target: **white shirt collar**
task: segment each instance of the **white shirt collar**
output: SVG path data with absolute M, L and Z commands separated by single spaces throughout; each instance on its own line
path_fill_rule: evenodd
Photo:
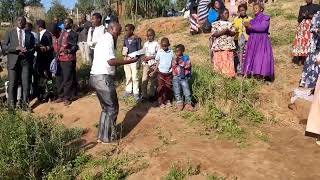
M 25 29 L 22 29 L 18 28 L 17 26 L 17 31 L 18 33 L 21 29 L 22 31 L 23 33 L 25 31 Z
M 44 34 L 46 31 L 46 29 L 42 29 L 44 30 L 40 31 L 40 34 Z
M 71 32 L 72 29 L 69 29 L 65 31 L 69 33 L 70 32 Z

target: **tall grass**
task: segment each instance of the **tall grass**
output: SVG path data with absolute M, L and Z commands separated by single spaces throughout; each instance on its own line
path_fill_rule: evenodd
M 199 64 L 201 65 L 195 65 L 193 69 L 193 73 L 192 90 L 195 101 L 199 104 L 201 111 L 184 114 L 183 116 L 190 119 L 203 122 L 209 130 L 214 130 L 230 138 L 242 140 L 246 134 L 245 130 L 241 125 L 241 121 L 253 123 L 261 123 L 264 119 L 263 115 L 254 107 L 258 98 L 257 94 L 260 83 L 254 79 L 244 79 L 240 78 L 234 79 L 230 79 L 214 72 L 211 66 Z
M 18 113 L 9 113 L 1 109 L 0 114 L 0 176 L 4 179 L 41 179 L 48 175 L 54 169 L 60 166 L 68 165 L 71 166 L 70 162 L 74 161 L 81 153 L 79 146 L 75 141 L 80 138 L 83 132 L 81 129 L 67 129 L 55 123 L 56 116 L 51 115 L 46 118 L 37 118 L 29 115 Z

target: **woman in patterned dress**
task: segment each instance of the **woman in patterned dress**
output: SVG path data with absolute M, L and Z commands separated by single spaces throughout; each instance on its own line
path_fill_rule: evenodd
M 213 41 L 211 50 L 213 51 L 214 55 L 212 59 L 214 70 L 228 77 L 235 77 L 236 75 L 234 65 L 234 51 L 236 48 L 234 41 L 234 37 L 236 34 L 236 30 L 234 26 L 231 22 L 228 21 L 229 16 L 229 12 L 227 8 L 222 11 L 220 11 L 220 20 L 212 24 L 212 39 Z
M 306 59 L 308 51 L 309 44 L 311 36 L 310 27 L 311 29 L 312 18 L 315 13 L 320 10 L 320 9 L 319 5 L 315 4 L 312 3 L 312 0 L 306 0 L 306 5 L 300 7 L 298 19 L 298 23 L 299 23 L 293 46 L 293 53 L 294 59 L 293 57 L 293 62 L 297 64 L 303 64 Z
M 301 78 L 300 85 L 300 87 L 309 88 L 313 89 L 316 85 L 317 80 L 320 72 L 320 65 L 317 61 L 320 55 L 320 30 L 319 32 L 320 24 L 320 11 L 318 11 L 314 16 L 312 20 L 311 31 L 310 29 L 311 35 L 311 36 L 308 54 L 307 58 Z

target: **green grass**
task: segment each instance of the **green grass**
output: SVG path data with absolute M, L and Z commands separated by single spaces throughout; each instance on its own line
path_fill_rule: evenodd
M 286 32 L 277 33 L 273 33 L 271 36 L 272 45 L 275 46 L 282 46 L 292 44 L 294 40 L 295 36 L 295 32 L 293 31 L 287 31 L 289 32 L 284 31 Z
M 226 178 L 224 177 L 219 176 L 215 175 L 210 175 L 212 176 L 209 176 L 208 180 L 226 180 Z
M 82 172 L 78 177 L 79 179 L 83 179 L 90 180 L 96 179 L 115 180 L 124 179 L 130 175 L 134 173 L 136 173 L 148 167 L 150 165 L 143 158 L 143 156 L 135 154 L 129 155 L 114 156 L 113 152 L 112 154 L 107 155 L 102 158 L 98 159 L 93 159 L 87 163 L 86 164 L 83 171 Z
M 183 169 L 184 168 L 180 168 L 176 165 L 172 165 L 170 169 L 168 174 L 162 179 L 166 180 L 183 180 L 190 176 L 198 175 L 200 172 L 200 167 L 199 165 L 195 166 L 189 163 L 187 168 Z
M 199 105 L 200 111 L 191 113 L 182 113 L 182 117 L 195 121 L 201 122 L 206 126 L 208 131 L 213 131 L 228 138 L 236 140 L 239 142 L 244 142 L 248 133 L 246 128 L 240 124 L 259 124 L 264 122 L 264 115 L 256 109 L 255 105 L 258 99 L 258 91 L 261 83 L 259 81 L 252 79 L 244 79 L 240 78 L 236 79 L 232 79 L 226 78 L 221 75 L 214 72 L 211 66 L 201 65 L 195 65 L 193 68 L 192 90 L 194 99 Z

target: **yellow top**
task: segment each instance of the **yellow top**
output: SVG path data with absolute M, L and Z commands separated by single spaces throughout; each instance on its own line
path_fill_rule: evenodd
M 234 25 L 238 32 L 238 35 L 236 35 L 235 39 L 239 40 L 242 34 L 243 33 L 246 39 L 247 40 L 248 40 L 248 36 L 249 37 L 244 26 L 243 27 L 243 22 L 249 22 L 253 19 L 252 18 L 248 16 L 244 18 L 238 17 L 237 16 L 234 20 Z

